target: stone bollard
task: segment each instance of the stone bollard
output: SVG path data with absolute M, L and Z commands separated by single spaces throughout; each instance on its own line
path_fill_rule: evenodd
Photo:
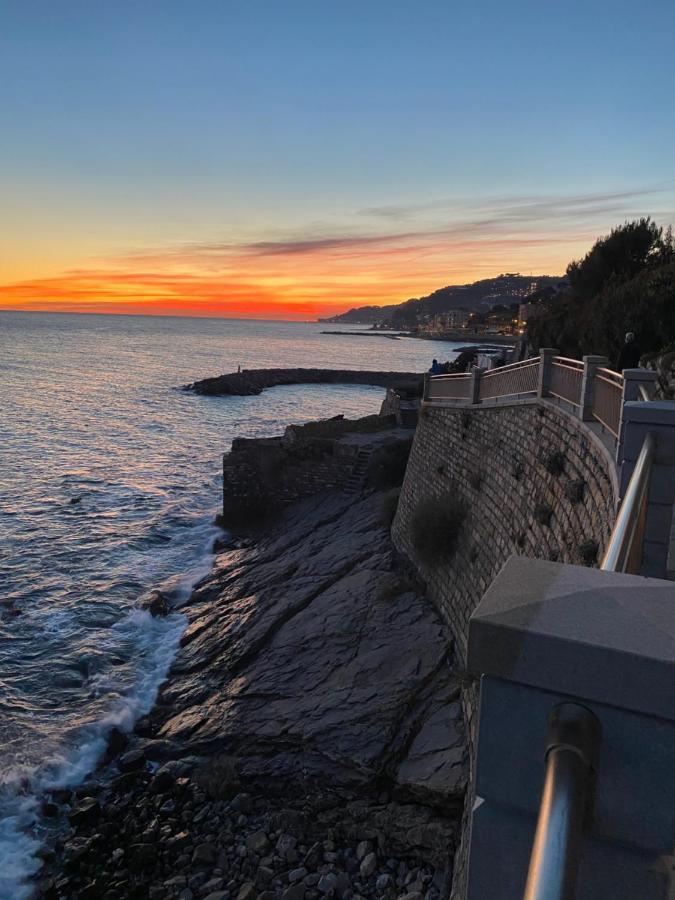
M 595 375 L 598 369 L 606 367 L 610 364 L 607 356 L 595 355 L 587 355 L 582 358 L 584 364 L 581 391 L 579 415 L 582 421 L 593 421 L 593 414 Z
M 485 369 L 477 366 L 473 366 L 471 372 L 471 377 L 469 385 L 469 403 L 474 404 L 480 403 L 480 384 L 482 375 Z
M 539 379 L 537 394 L 539 398 L 545 397 L 548 393 L 550 385 L 551 368 L 551 364 L 554 357 L 559 355 L 560 351 L 554 348 L 541 348 L 540 353 Z

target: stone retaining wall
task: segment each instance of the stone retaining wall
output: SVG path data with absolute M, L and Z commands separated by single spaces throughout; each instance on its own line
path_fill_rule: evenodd
M 458 669 L 465 667 L 469 617 L 506 560 L 513 554 L 592 566 L 599 560 L 614 524 L 618 493 L 615 465 L 609 453 L 597 437 L 576 418 L 545 401 L 531 401 L 479 408 L 424 406 L 419 421 L 391 534 L 397 549 L 407 557 L 424 580 L 429 594 L 446 624 L 455 644 L 455 664 Z M 416 508 L 427 498 L 443 500 L 456 495 L 465 501 L 467 512 L 452 559 L 433 564 L 424 563 L 412 539 Z M 469 761 L 474 759 L 478 694 L 477 685 L 468 680 L 462 693 Z M 466 799 L 462 844 L 456 855 L 452 898 L 463 899 L 467 859 L 469 815 L 473 798 Z

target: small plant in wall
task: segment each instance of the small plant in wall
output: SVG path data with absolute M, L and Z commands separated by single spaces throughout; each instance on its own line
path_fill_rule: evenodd
M 469 472 L 468 479 L 469 483 L 474 490 L 480 490 L 484 479 L 484 472 L 479 469 L 475 469 Z
M 575 480 L 568 482 L 565 486 L 564 491 L 567 498 L 572 504 L 577 504 L 583 501 L 584 497 L 586 484 L 584 480 Z
M 516 481 L 520 481 L 524 474 L 525 470 L 524 464 L 522 460 L 514 457 L 511 464 L 511 473 Z
M 546 527 L 550 527 L 553 511 L 549 505 L 545 504 L 537 504 L 534 513 L 535 520 L 540 524 Z
M 591 539 L 586 539 L 578 545 L 578 551 L 580 559 L 583 565 L 591 567 L 597 563 L 597 558 L 599 547 L 598 543 Z
M 468 511 L 466 503 L 456 491 L 450 491 L 439 498 L 427 498 L 420 501 L 413 515 L 411 525 L 411 537 L 414 548 L 423 562 L 429 566 L 437 566 L 453 558 L 459 536 Z
M 564 473 L 566 459 L 565 454 L 561 451 L 556 451 L 546 456 L 544 460 L 544 466 L 549 473 L 555 476 L 559 476 Z

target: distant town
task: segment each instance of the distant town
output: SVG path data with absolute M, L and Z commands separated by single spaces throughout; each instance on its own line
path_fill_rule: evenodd
M 369 325 L 373 330 L 384 331 L 391 330 L 433 335 L 464 333 L 468 335 L 523 335 L 529 320 L 548 307 L 550 302 L 570 289 L 566 277 L 556 276 L 524 276 L 519 273 L 506 273 L 496 277 L 466 285 L 444 287 L 425 297 L 412 299 L 399 304 L 381 307 L 360 307 L 322 321 L 332 323 Z

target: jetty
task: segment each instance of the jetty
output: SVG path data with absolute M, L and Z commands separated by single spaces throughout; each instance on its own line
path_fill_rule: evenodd
M 281 385 L 302 384 L 338 384 L 369 385 L 387 388 L 394 387 L 404 387 L 409 390 L 417 390 L 421 396 L 424 375 L 422 373 L 406 372 L 392 372 L 337 369 L 296 368 L 292 369 L 273 368 L 244 370 L 201 380 L 185 386 L 186 390 L 205 396 L 236 395 L 242 396 L 260 394 L 265 389 Z

